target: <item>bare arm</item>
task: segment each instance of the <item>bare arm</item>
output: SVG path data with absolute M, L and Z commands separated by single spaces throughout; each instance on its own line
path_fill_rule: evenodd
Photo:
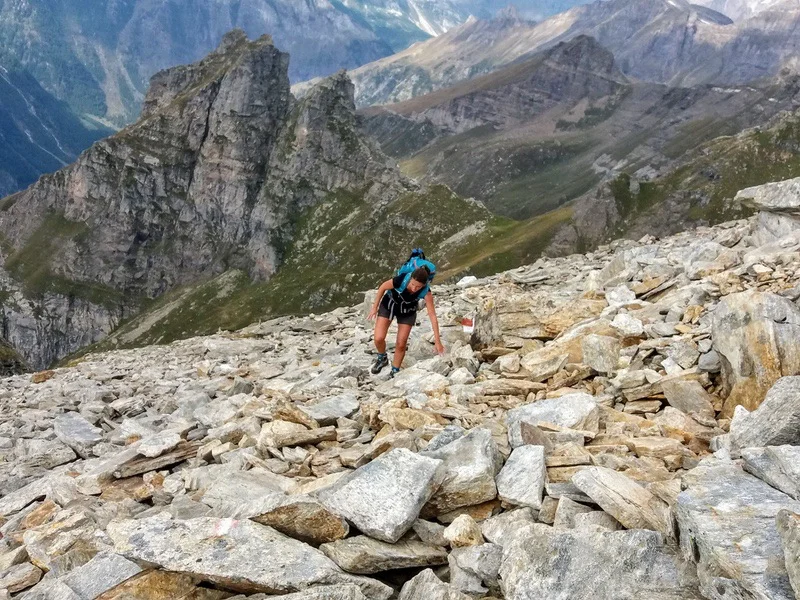
M 435 309 L 433 297 L 433 293 L 429 291 L 425 297 L 425 302 L 429 318 L 431 322 L 434 336 L 435 344 L 437 352 L 441 354 L 444 353 L 444 347 L 441 341 L 438 320 Z
M 393 283 L 394 282 L 390 279 L 381 284 L 378 290 L 371 310 L 368 317 L 370 319 L 376 318 L 379 305 L 383 297 L 386 292 L 394 287 Z

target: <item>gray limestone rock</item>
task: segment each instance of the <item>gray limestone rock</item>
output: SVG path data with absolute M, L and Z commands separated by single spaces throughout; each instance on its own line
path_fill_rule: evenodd
M 601 511 L 591 511 L 574 514 L 572 518 L 572 528 L 577 529 L 585 529 L 615 531 L 622 529 L 621 524 L 608 513 Z
M 59 416 L 55 419 L 53 424 L 56 436 L 60 440 L 75 451 L 76 453 L 85 458 L 91 455 L 91 448 L 103 440 L 103 431 L 93 425 L 78 413 L 69 412 Z
M 319 501 L 363 532 L 373 538 L 392 543 L 397 541 L 410 529 L 425 503 L 429 500 L 441 483 L 441 474 L 436 471 L 442 464 L 441 460 L 416 454 L 406 449 L 401 448 L 389 451 L 317 494 Z
M 715 418 L 715 413 L 710 396 L 699 382 L 693 380 L 679 379 L 665 380 L 661 385 L 663 393 L 671 406 L 689 415 L 695 414 L 705 417 Z
M 502 465 L 502 457 L 488 429 L 476 428 L 465 435 L 435 450 L 426 450 L 422 455 L 443 461 L 440 470 L 441 484 L 425 509 L 426 514 L 438 515 L 462 507 L 475 505 L 494 499 L 497 494 L 495 478 Z
M 800 596 L 800 515 L 791 512 L 787 510 L 782 510 L 778 512 L 776 519 L 776 525 L 783 546 L 785 565 L 795 596 Z
M 447 584 L 441 581 L 430 569 L 426 569 L 406 583 L 401 590 L 398 600 L 473 600 L 470 596 L 464 594 Z
M 137 449 L 138 453 L 143 456 L 150 458 L 155 458 L 174 449 L 182 440 L 181 436 L 177 432 L 171 431 L 164 431 L 149 437 L 142 440 Z
M 623 474 L 604 467 L 586 467 L 572 477 L 572 482 L 604 510 L 629 529 L 650 529 L 658 531 L 669 538 L 674 537 L 674 528 L 669 506 L 646 489 Z
M 736 598 L 768 598 L 776 600 L 790 600 L 793 595 L 784 562 L 780 538 L 775 523 L 776 515 L 783 509 L 799 512 L 800 504 L 781 492 L 747 473 L 731 461 L 709 458 L 684 476 L 683 485 L 685 489 L 679 494 L 676 511 L 681 547 L 686 558 L 697 562 L 702 591 L 707 597 L 724 600 Z
M 424 542 L 431 545 L 444 547 L 448 545 L 448 541 L 444 537 L 445 526 L 437 523 L 420 519 L 417 519 L 412 526 L 414 533 Z
M 358 536 L 320 545 L 320 550 L 344 570 L 351 573 L 362 574 L 372 574 L 394 569 L 435 566 L 447 563 L 447 552 L 444 548 L 416 540 L 402 539 L 392 544 L 376 540 L 366 536 Z
M 111 522 L 107 530 L 117 552 L 131 559 L 157 565 L 166 570 L 187 573 L 232 589 L 249 592 L 264 592 L 275 594 L 299 591 L 314 585 L 352 583 L 359 586 L 368 598 L 386 600 L 391 594 L 391 589 L 376 581 L 347 574 L 321 552 L 305 544 L 283 535 L 269 527 L 248 521 L 206 518 L 177 521 L 158 516 L 136 521 Z M 269 556 L 271 560 L 253 560 L 258 556 Z
M 760 406 L 752 412 L 734 420 L 731 426 L 731 442 L 737 448 L 743 448 L 800 444 L 800 376 L 779 378 L 769 390 Z
M 714 373 L 719 373 L 721 369 L 721 361 L 720 356 L 714 349 L 701 355 L 698 361 L 698 367 L 701 372 Z
M 301 592 L 273 597 L 276 600 L 370 600 L 361 590 L 358 586 L 346 584 L 344 585 L 324 586 L 320 586 Z M 270 600 L 265 597 L 264 600 Z
M 496 481 L 499 498 L 510 505 L 519 506 L 526 506 L 537 510 L 541 508 L 542 496 L 546 477 L 545 456 L 544 446 L 523 445 L 514 449 L 497 477 Z
M 558 531 L 544 525 L 534 525 L 505 549 L 500 574 L 503 593 L 506 600 L 530 600 L 540 598 L 551 600 L 616 600 L 622 598 L 633 600 L 678 600 L 701 599 L 696 587 L 696 580 L 671 548 L 665 545 L 660 533 L 643 530 L 608 532 L 578 530 Z
M 564 496 L 559 499 L 554 518 L 553 527 L 556 529 L 571 529 L 576 528 L 575 521 L 576 517 L 593 511 L 593 509 L 585 505 L 576 502 Z
M 335 424 L 337 419 L 350 417 L 359 410 L 360 406 L 358 400 L 357 395 L 353 393 L 344 393 L 313 404 L 297 407 L 323 426 Z
M 535 425 L 541 422 L 552 423 L 563 427 L 596 431 L 598 426 L 598 411 L 595 399 L 590 395 L 583 393 L 574 393 L 555 398 L 547 399 L 534 402 L 509 411 L 506 418 L 507 422 L 509 442 L 513 448 L 523 445 L 520 426 L 523 422 Z
M 614 337 L 591 334 L 582 338 L 581 342 L 581 346 L 583 354 L 583 363 L 587 365 L 598 372 L 608 374 L 616 371 L 619 358 L 620 348 L 620 343 L 618 339 Z
M 497 581 L 503 555 L 503 546 L 489 543 L 469 547 L 454 549 L 450 554 L 448 560 L 450 571 L 450 582 L 451 586 L 462 592 L 472 595 L 481 595 L 497 587 Z
M 753 208 L 764 211 L 800 216 L 800 177 L 746 188 L 739 191 L 736 195 L 736 199 Z
M 746 448 L 741 451 L 741 455 L 744 460 L 743 466 L 746 471 L 796 500 L 800 500 L 800 447 L 784 445 L 786 446 L 772 446 L 764 448 Z
M 724 297 L 714 311 L 712 327 L 713 344 L 722 361 L 722 375 L 726 390 L 725 411 L 731 415 L 735 406 L 741 405 L 752 412 L 761 404 L 770 388 L 782 377 L 800 374 L 800 346 L 796 342 L 800 337 L 800 308 L 787 299 L 772 293 L 763 293 L 752 290 Z
M 481 525 L 483 535 L 487 541 L 500 545 L 505 545 L 511 541 L 513 534 L 523 529 L 528 525 L 532 525 L 537 523 L 537 518 L 536 511 L 526 507 L 502 513 L 488 518 Z
M 61 581 L 66 585 L 82 600 L 93 600 L 107 591 L 112 589 L 121 583 L 142 572 L 142 567 L 118 554 L 104 552 L 97 555 L 87 563 L 71 571 Z

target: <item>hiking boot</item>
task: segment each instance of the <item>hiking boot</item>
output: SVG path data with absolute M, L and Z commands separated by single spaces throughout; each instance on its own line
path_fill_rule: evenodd
M 378 374 L 389 363 L 387 353 L 379 354 L 375 360 L 371 369 L 372 374 Z
M 394 378 L 396 374 L 400 372 L 400 369 L 396 367 L 392 366 L 391 371 L 389 375 L 389 379 L 393 379 Z

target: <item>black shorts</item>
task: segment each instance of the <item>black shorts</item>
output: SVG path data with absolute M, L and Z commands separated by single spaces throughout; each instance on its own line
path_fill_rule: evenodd
M 416 323 L 417 311 L 415 310 L 409 313 L 401 314 L 399 311 L 400 307 L 398 303 L 390 304 L 390 294 L 386 293 L 380 303 L 378 311 L 378 316 L 390 319 L 396 318 L 398 324 L 414 326 Z

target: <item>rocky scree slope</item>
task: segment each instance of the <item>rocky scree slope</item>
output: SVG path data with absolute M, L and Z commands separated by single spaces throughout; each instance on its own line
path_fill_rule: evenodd
M 434 289 L 448 354 L 432 357 L 432 336 L 426 320 L 412 336 L 407 367 L 393 379 L 370 375 L 371 324 L 364 319 L 369 302 L 316 316 L 279 318 L 229 334 L 195 338 L 163 346 L 90 355 L 70 367 L 0 380 L 0 516 L 0 586 L 17 597 L 44 599 L 151 599 L 157 590 L 172 589 L 173 597 L 306 600 L 378 600 L 582 598 L 697 599 L 763 598 L 790 600 L 799 592 L 800 456 L 800 183 L 796 180 L 741 191 L 740 197 L 762 212 L 756 217 L 660 239 L 622 240 L 588 254 L 548 260 L 483 279 L 470 278 Z M 464 316 L 477 317 L 471 335 L 460 325 Z
M 360 280 L 390 268 L 400 257 L 377 257 L 354 267 L 352 247 L 377 220 L 376 214 L 395 214 L 370 230 L 378 238 L 402 221 L 405 226 L 399 244 L 425 244 L 432 247 L 488 214 L 479 205 L 462 201 L 446 190 L 421 188 L 401 175 L 396 167 L 357 127 L 350 81 L 342 73 L 323 81 L 299 102 L 289 94 L 288 58 L 265 37 L 251 43 L 240 30 L 227 36 L 216 51 L 198 63 L 161 72 L 153 78 L 140 121 L 91 147 L 72 165 L 3 200 L 0 210 L 0 287 L 3 291 L 2 320 L 5 335 L 32 366 L 41 367 L 101 338 L 164 292 L 226 274 L 237 281 L 238 290 L 255 281 L 268 282 L 286 259 L 299 266 L 282 276 L 283 285 L 294 288 L 294 296 L 284 290 L 282 296 L 290 310 L 295 296 L 322 302 L 314 287 L 341 293 L 373 286 Z M 311 273 L 300 265 L 338 276 L 337 268 L 346 269 L 351 281 L 301 280 Z M 255 302 L 239 311 L 248 324 L 270 308 Z M 431 202 L 436 208 L 420 209 Z
M 355 69 L 351 74 L 356 87 L 356 101 L 360 107 L 404 101 L 489 72 L 581 35 L 591 36 L 615 55 L 623 74 L 638 80 L 685 87 L 703 84 L 740 85 L 759 78 L 775 76 L 786 66 L 795 70 L 795 32 L 800 12 L 797 6 L 787 5 L 764 11 L 735 23 L 720 13 L 683 1 L 601 0 L 580 6 L 537 23 L 506 16 L 490 22 L 472 20 L 439 37 L 413 46 L 401 52 Z

